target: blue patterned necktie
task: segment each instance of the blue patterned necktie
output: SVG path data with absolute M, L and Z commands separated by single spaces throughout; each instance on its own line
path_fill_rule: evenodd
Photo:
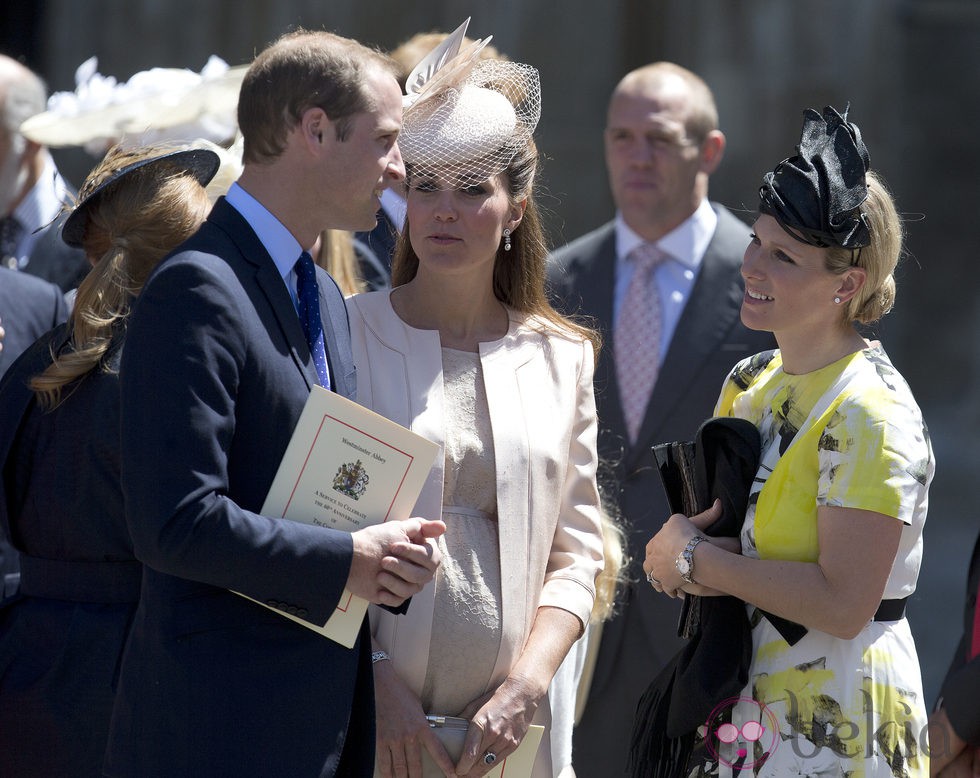
M 327 368 L 324 333 L 320 314 L 319 293 L 314 263 L 309 253 L 303 251 L 295 266 L 297 276 L 298 312 L 301 324 L 314 362 L 320 385 L 327 389 L 331 388 Z

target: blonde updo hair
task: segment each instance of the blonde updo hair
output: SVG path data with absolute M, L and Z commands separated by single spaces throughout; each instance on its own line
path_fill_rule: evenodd
M 867 171 L 866 176 L 868 196 L 860 208 L 868 223 L 871 241 L 869 245 L 857 250 L 838 248 L 828 248 L 826 266 L 829 271 L 839 275 L 856 266 L 866 270 L 866 279 L 858 293 L 847 302 L 844 313 L 846 320 L 868 324 L 878 321 L 892 309 L 896 296 L 896 285 L 894 271 L 902 254 L 904 231 L 892 197 L 884 183 L 873 171 Z

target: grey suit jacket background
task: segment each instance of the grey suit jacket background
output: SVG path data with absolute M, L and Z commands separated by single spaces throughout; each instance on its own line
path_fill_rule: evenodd
M 725 377 L 739 359 L 775 347 L 771 333 L 750 331 L 740 323 L 739 313 L 744 290 L 740 273 L 741 259 L 750 239 L 750 229 L 726 208 L 712 202 L 719 219 L 695 283 L 664 358 L 636 444 L 628 442 L 613 357 L 613 302 L 616 260 L 614 222 L 610 222 L 553 253 L 549 263 L 549 283 L 553 303 L 563 313 L 583 318 L 602 333 L 603 345 L 596 367 L 596 397 L 599 420 L 599 456 L 605 472 L 605 499 L 616 499 L 627 534 L 631 581 L 622 594 L 617 615 L 604 626 L 588 701 L 574 736 L 573 764 L 580 778 L 622 775 L 625 769 L 631 726 L 637 702 L 648 684 L 682 645 L 677 633 L 679 603 L 655 592 L 643 579 L 641 567 L 645 545 L 670 514 L 651 449 L 654 444 L 692 439 L 700 423 L 711 415 Z

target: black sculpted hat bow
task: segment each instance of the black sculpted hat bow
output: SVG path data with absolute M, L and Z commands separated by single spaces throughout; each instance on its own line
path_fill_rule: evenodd
M 827 105 L 821 114 L 811 108 L 806 110 L 797 154 L 780 162 L 773 171 L 765 175 L 760 190 L 760 211 L 774 217 L 785 230 L 796 239 L 813 246 L 858 249 L 870 244 L 869 226 L 859 208 L 868 196 L 866 173 L 870 166 L 870 156 L 857 126 L 850 122 L 833 108 Z

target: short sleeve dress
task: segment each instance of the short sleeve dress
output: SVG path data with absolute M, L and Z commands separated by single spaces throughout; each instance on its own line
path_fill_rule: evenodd
M 779 351 L 766 352 L 737 364 L 724 387 L 715 413 L 751 420 L 760 429 L 763 455 L 741 536 L 742 553 L 750 557 L 814 562 L 818 559 L 817 507 L 836 506 L 879 512 L 904 523 L 900 545 L 885 587 L 882 601 L 900 601 L 914 592 L 922 555 L 922 533 L 934 463 L 928 432 L 911 391 L 878 343 L 814 372 L 798 376 L 784 373 Z M 748 684 L 738 701 L 724 701 L 709 720 L 707 731 L 714 734 L 716 763 L 700 765 L 700 774 L 779 776 L 903 777 L 928 775 L 927 717 L 916 650 L 906 619 L 870 621 L 854 639 L 844 640 L 812 628 L 792 646 L 752 604 L 747 604 L 753 639 L 753 655 Z M 804 423 L 816 408 L 812 425 Z

